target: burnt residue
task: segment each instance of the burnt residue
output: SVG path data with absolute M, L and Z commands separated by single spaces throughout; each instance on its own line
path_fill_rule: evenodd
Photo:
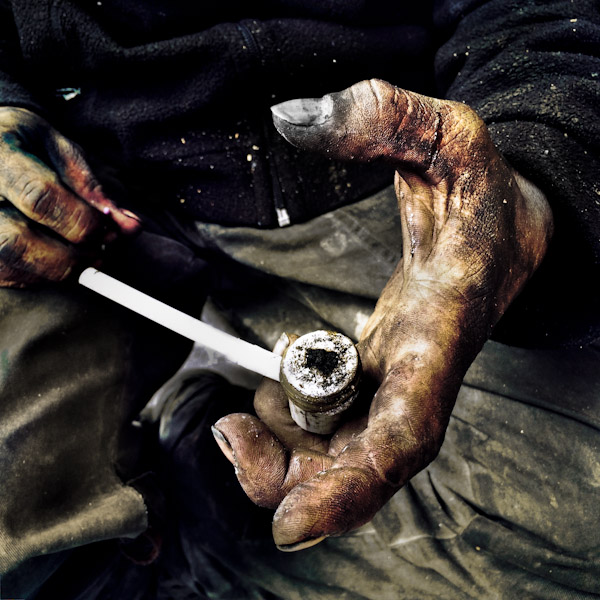
M 328 378 L 337 368 L 339 364 L 339 357 L 337 352 L 318 348 L 307 348 L 305 355 L 305 363 L 308 368 L 315 369 L 321 373 L 324 378 Z

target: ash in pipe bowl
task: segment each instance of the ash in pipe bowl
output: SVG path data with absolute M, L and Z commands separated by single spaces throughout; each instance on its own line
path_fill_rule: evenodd
M 358 393 L 358 386 L 361 374 L 361 367 L 358 352 L 352 340 L 342 334 L 323 330 L 319 330 L 301 336 L 287 348 L 282 361 L 280 381 L 288 397 L 292 417 L 299 426 L 308 431 L 320 434 L 329 434 L 336 430 L 345 412 L 352 404 Z

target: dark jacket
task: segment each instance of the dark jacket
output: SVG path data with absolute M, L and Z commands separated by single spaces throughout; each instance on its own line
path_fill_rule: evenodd
M 6 66 L 27 87 L 28 93 L 12 85 L 0 98 L 1 103 L 31 103 L 42 107 L 49 119 L 102 161 L 115 165 L 146 201 L 149 197 L 169 208 L 183 210 L 196 219 L 224 224 L 271 227 L 278 226 L 276 208 L 285 208 L 293 222 L 299 222 L 378 190 L 391 179 L 389 168 L 372 169 L 342 165 L 296 151 L 280 138 L 271 125 L 269 105 L 300 95 L 319 96 L 372 76 L 405 81 L 406 85 L 421 90 L 431 78 L 432 54 L 429 36 L 430 9 L 392 14 L 373 3 L 338 2 L 187 2 L 179 0 L 32 1 L 12 2 L 18 44 L 11 54 L 25 58 L 25 68 Z M 70 101 L 62 100 L 59 89 L 82 91 Z
M 83 146 L 96 160 L 113 166 L 138 198 L 202 220 L 224 224 L 277 227 L 283 213 L 296 223 L 357 200 L 391 182 L 391 174 L 385 165 L 340 164 L 293 149 L 276 134 L 270 122 L 269 105 L 292 97 L 318 96 L 374 76 L 416 91 L 466 101 L 482 115 L 501 151 L 517 169 L 540 186 L 550 198 L 556 220 L 556 235 L 547 261 L 496 332 L 519 343 L 591 340 L 600 334 L 595 286 L 600 271 L 600 187 L 598 183 L 600 14 L 594 0 L 565 1 L 449 0 L 396 3 L 372 0 L 276 0 L 191 3 L 184 0 L 17 0 L 0 2 L 0 104 L 24 105 L 38 111 Z

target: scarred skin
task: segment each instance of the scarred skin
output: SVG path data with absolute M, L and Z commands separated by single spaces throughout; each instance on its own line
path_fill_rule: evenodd
M 463 376 L 503 313 L 542 261 L 552 234 L 552 215 L 544 195 L 509 166 L 494 147 L 483 121 L 467 105 L 420 96 L 374 79 L 317 100 L 294 100 L 274 108 L 274 123 L 291 144 L 337 158 L 366 161 L 384 157 L 396 167 L 395 184 L 403 230 L 403 258 L 383 292 L 358 344 L 364 371 L 376 390 L 364 404 L 364 412 L 328 437 L 307 433 L 292 423 L 284 393 L 277 383 L 265 380 L 256 393 L 255 406 L 259 418 L 237 413 L 217 421 L 213 430 L 221 448 L 235 466 L 238 478 L 248 496 L 257 504 L 275 509 L 272 534 L 279 549 L 294 550 L 310 546 L 328 536 L 341 534 L 368 522 L 399 488 L 434 459 L 440 448 Z
M 0 287 L 24 287 L 44 281 L 61 281 L 68 277 L 77 265 L 94 262 L 99 255 L 101 246 L 122 234 L 132 234 L 140 229 L 140 219 L 128 211 L 120 209 L 106 196 L 78 147 L 50 126 L 44 119 L 25 109 L 0 106 Z

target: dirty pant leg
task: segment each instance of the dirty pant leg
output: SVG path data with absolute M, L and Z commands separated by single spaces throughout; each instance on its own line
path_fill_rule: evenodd
M 183 554 L 169 555 L 168 543 L 160 563 L 173 583 L 161 598 L 209 597 L 224 600 L 267 598 L 337 600 L 364 600 L 500 598 L 585 599 L 600 595 L 600 540 L 597 524 L 597 504 L 600 475 L 597 449 L 600 443 L 600 356 L 597 347 L 550 352 L 517 349 L 489 342 L 473 364 L 462 386 L 439 457 L 392 498 L 369 524 L 345 536 L 328 539 L 314 547 L 297 553 L 279 553 L 270 536 L 269 513 L 261 520 L 239 492 L 232 469 L 215 445 L 208 427 L 220 416 L 202 408 L 205 403 L 219 409 L 230 408 L 231 393 L 217 394 L 213 403 L 198 393 L 200 383 L 181 386 L 180 408 L 170 429 L 178 434 L 169 449 L 172 506 L 169 531 L 176 535 Z M 318 319 L 336 326 L 344 321 L 351 335 L 363 319 L 352 319 L 352 295 L 360 299 L 354 314 L 361 314 L 379 284 L 367 278 L 362 286 L 354 273 L 370 275 L 394 266 L 392 255 L 398 232 L 393 225 L 392 197 L 383 200 L 391 219 L 384 219 L 376 198 L 284 233 L 202 227 L 236 259 L 280 278 L 276 286 L 263 291 L 263 278 L 247 288 L 242 305 L 230 306 L 241 315 L 240 323 L 264 341 L 299 322 L 311 327 Z M 294 262 L 286 263 L 285 256 L 293 244 L 308 251 Z M 330 256 L 332 280 L 322 279 L 324 255 Z M 369 214 L 373 215 L 378 235 L 370 235 Z M 361 256 L 373 259 L 366 268 Z M 177 583 L 180 597 L 171 593 Z M 386 240 L 384 223 L 391 237 Z
M 249 531 L 256 518 L 247 502 L 234 494 L 234 472 L 212 443 L 209 426 L 216 418 L 195 425 L 179 440 L 171 457 L 177 510 L 172 512 L 189 569 L 178 581 L 188 580 L 190 589 L 221 600 L 265 598 L 335 600 L 342 597 L 353 600 L 446 600 L 535 598 L 539 599 L 590 600 L 600 595 L 600 536 L 597 525 L 598 513 L 600 422 L 600 353 L 594 348 L 548 352 L 517 349 L 489 342 L 475 362 L 463 383 L 439 457 L 398 492 L 368 525 L 343 536 L 328 539 L 311 548 L 293 553 L 282 553 L 274 547 L 268 522 L 262 531 Z M 230 476 L 229 491 L 211 479 L 215 470 Z
M 190 347 L 181 339 L 82 288 L 65 285 L 29 290 L 0 289 L 0 573 L 12 572 L 3 578 L 5 594 L 12 579 L 26 580 L 28 589 L 35 589 L 36 577 L 44 578 L 56 553 L 101 539 L 137 535 L 147 527 L 145 501 L 137 490 L 123 482 L 138 475 L 140 438 L 131 421 L 156 388 L 181 364 Z M 28 559 L 42 556 L 25 563 L 16 571 L 10 571 Z

